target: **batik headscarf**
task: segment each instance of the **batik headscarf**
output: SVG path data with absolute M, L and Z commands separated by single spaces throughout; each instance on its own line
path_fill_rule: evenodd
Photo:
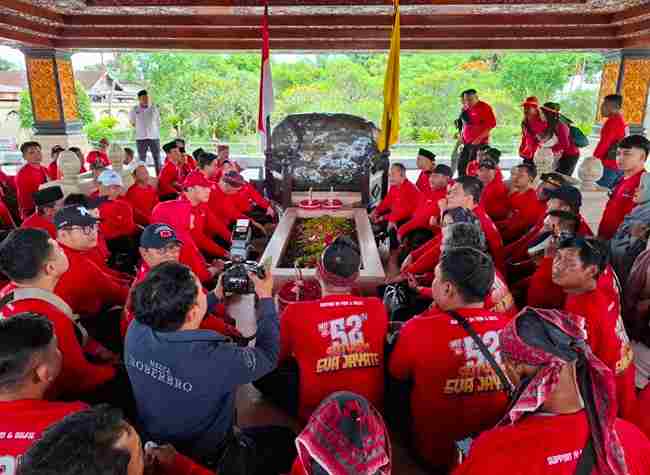
M 578 386 L 583 399 L 592 437 L 592 442 L 599 472 L 604 475 L 628 475 L 623 449 L 614 428 L 617 410 L 615 395 L 615 381 L 611 370 L 595 357 L 586 341 L 585 320 L 581 317 L 561 311 L 525 307 L 502 331 L 500 338 L 501 355 L 510 361 L 538 367 L 536 374 L 518 388 L 510 408 L 502 423 L 514 423 L 526 414 L 537 411 L 557 387 L 561 371 L 567 364 L 575 362 Z
M 365 398 L 349 392 L 337 392 L 326 398 L 311 416 L 307 425 L 296 439 L 298 457 L 305 471 L 310 475 L 332 474 L 341 475 L 389 475 L 391 471 L 391 449 L 389 435 L 381 415 Z

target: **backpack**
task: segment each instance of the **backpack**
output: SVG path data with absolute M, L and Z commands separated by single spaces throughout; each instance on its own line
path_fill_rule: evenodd
M 566 124 L 569 128 L 569 135 L 571 140 L 577 148 L 584 148 L 589 146 L 589 140 L 586 136 L 581 129 L 574 125 L 572 120 L 565 116 L 560 114 L 560 120 Z

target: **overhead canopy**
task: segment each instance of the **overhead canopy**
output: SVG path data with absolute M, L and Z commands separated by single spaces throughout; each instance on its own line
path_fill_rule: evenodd
M 139 49 L 258 50 L 261 45 L 260 28 L 263 0 L 36 0 L 28 2 L 16 0 L 0 0 L 0 42 L 15 46 L 23 45 L 70 49 Z M 650 3 L 646 0 L 402 0 L 402 50 L 528 49 L 533 50 L 650 48 Z M 388 50 L 392 21 L 392 0 L 269 0 L 271 48 L 275 50 L 300 51 L 359 51 Z

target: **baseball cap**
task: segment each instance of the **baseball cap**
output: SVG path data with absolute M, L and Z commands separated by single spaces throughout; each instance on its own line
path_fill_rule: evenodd
M 579 209 L 582 204 L 582 196 L 580 191 L 576 187 L 569 185 L 563 185 L 558 188 L 546 191 L 546 194 L 549 199 L 554 198 L 558 199 L 568 204 L 574 208 Z
M 420 148 L 418 152 L 418 155 L 424 157 L 433 161 L 436 159 L 436 155 L 432 152 L 428 150 L 421 148 Z
M 92 215 L 89 209 L 83 206 L 66 206 L 55 214 L 54 219 L 54 223 L 57 229 L 74 226 L 86 226 L 93 225 L 99 222 L 100 220 Z
M 434 169 L 432 173 L 435 174 L 443 175 L 448 177 L 451 178 L 453 173 L 451 168 L 447 165 L 443 164 L 438 164 Z
M 206 178 L 204 174 L 199 171 L 191 171 L 187 176 L 183 184 L 184 188 L 187 189 L 198 186 L 208 188 L 212 187 L 212 183 Z
M 631 135 L 626 137 L 619 143 L 618 148 L 621 149 L 628 149 L 637 148 L 645 151 L 647 156 L 650 152 L 650 142 L 646 137 L 639 135 Z
M 498 168 L 497 164 L 493 159 L 489 158 L 483 158 L 479 163 L 479 169 L 484 168 L 492 170 L 496 170 Z
M 541 181 L 548 184 L 558 187 L 569 184 L 565 176 L 559 173 L 555 172 L 551 172 L 549 173 L 545 173 L 541 175 Z
M 149 225 L 144 229 L 140 239 L 140 246 L 144 248 L 152 249 L 161 249 L 172 243 L 182 244 L 182 241 L 178 239 L 176 233 L 172 227 L 166 224 L 159 223 L 155 223 Z
M 223 176 L 224 182 L 231 186 L 235 188 L 239 188 L 245 185 L 245 181 L 241 174 L 235 171 L 231 171 L 227 173 Z
M 106 169 L 98 176 L 97 180 L 101 185 L 106 186 L 123 186 L 123 181 L 121 176 L 115 171 L 111 169 Z
M 62 190 L 60 186 L 50 186 L 43 189 L 37 191 L 32 194 L 33 199 L 36 206 L 45 206 L 49 204 L 52 204 L 60 200 L 64 197 Z
M 535 96 L 530 96 L 525 99 L 525 100 L 522 104 L 523 107 L 539 107 L 539 99 Z

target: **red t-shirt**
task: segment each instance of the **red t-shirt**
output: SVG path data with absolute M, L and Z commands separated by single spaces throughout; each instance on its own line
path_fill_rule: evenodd
M 158 204 L 159 200 L 157 191 L 155 187 L 151 185 L 142 185 L 135 183 L 127 191 L 125 198 L 131 205 L 133 209 L 134 217 L 136 223 L 143 226 L 150 224 L 151 214 L 155 206 Z
M 546 203 L 539 201 L 535 190 L 529 189 L 524 192 L 514 192 L 509 195 L 507 205 L 510 209 L 509 217 L 506 220 L 498 222 L 497 226 L 500 231 L 502 237 L 505 242 L 511 242 L 515 241 L 524 235 L 544 217 L 546 210 Z
M 180 168 L 170 160 L 166 160 L 158 178 L 158 196 L 163 197 L 169 195 L 177 194 L 182 190 L 180 189 L 182 174 Z
M 470 120 L 469 123 L 465 123 L 462 132 L 462 136 L 464 144 L 471 144 L 480 134 L 486 130 L 493 130 L 496 126 L 496 118 L 490 105 L 482 101 L 479 101 L 472 107 L 466 110 Z M 479 143 L 484 144 L 489 142 L 489 134 Z
M 346 390 L 362 395 L 380 410 L 383 406 L 384 386 L 384 348 L 388 326 L 388 319 L 385 308 L 379 299 L 359 297 L 348 295 L 333 295 L 314 302 L 299 302 L 288 306 L 281 316 L 280 348 L 280 362 L 293 358 L 297 361 L 300 373 L 299 408 L 298 415 L 304 423 L 325 397 L 336 391 Z
M 23 228 L 32 228 L 45 230 L 49 235 L 52 239 L 56 239 L 57 231 L 56 227 L 53 222 L 48 220 L 41 215 L 35 212 L 25 220 L 23 222 L 21 226 Z
M 526 120 L 526 124 L 522 127 L 522 138 L 519 150 L 519 155 L 523 158 L 530 160 L 532 160 L 539 146 L 539 142 L 538 135 L 542 133 L 547 128 L 547 123 L 542 121 L 539 117 L 535 117 L 530 120 Z
M 238 207 L 242 213 L 250 213 L 254 208 L 256 206 L 265 210 L 269 208 L 270 204 L 257 190 L 252 184 L 246 183 L 242 188 L 235 196 Z
M 493 259 L 496 268 L 503 273 L 505 269 L 505 261 L 503 241 L 500 234 L 491 218 L 487 214 L 483 208 L 479 205 L 472 210 L 479 220 L 481 228 L 486 238 L 489 251 Z
M 639 186 L 641 177 L 644 171 L 641 171 L 636 174 L 620 181 L 613 191 L 606 205 L 600 224 L 598 231 L 598 236 L 602 239 L 608 240 L 612 238 L 625 217 L 636 205 L 633 200 L 634 193 Z
M 480 204 L 481 206 L 493 221 L 499 221 L 507 218 L 509 211 L 509 191 L 503 182 L 499 177 L 495 177 L 484 189 L 481 195 Z
M 601 129 L 599 142 L 592 155 L 601 160 L 605 168 L 618 169 L 618 167 L 615 159 L 608 159 L 608 153 L 610 149 L 624 138 L 629 135 L 629 129 L 622 114 L 618 113 L 608 117 Z
M 93 150 L 88 153 L 86 157 L 86 162 L 89 164 L 93 164 L 98 161 L 105 167 L 111 166 L 110 160 L 107 154 L 103 151 L 97 150 Z
M 412 430 L 415 446 L 420 456 L 433 466 L 451 465 L 455 454 L 454 442 L 494 426 L 504 414 L 507 402 L 506 394 L 501 389 L 500 380 L 465 330 L 448 313 L 425 313 L 409 321 L 402 327 L 389 364 L 390 374 L 398 380 L 414 382 L 411 392 L 411 410 Z M 467 319 L 486 344 L 497 361 L 500 362 L 499 333 L 509 320 L 502 314 L 483 309 L 458 309 L 458 313 Z
M 552 147 L 552 151 L 556 154 L 562 156 L 579 157 L 580 153 L 580 149 L 575 144 L 570 135 L 570 129 L 568 125 L 560 121 L 557 126 L 556 133 L 558 143 Z
M 412 218 L 423 196 L 417 188 L 409 180 L 405 180 L 400 186 L 391 186 L 386 196 L 376 208 L 377 215 L 386 215 L 387 222 L 396 223 Z
M 17 198 L 22 220 L 25 219 L 35 211 L 35 205 L 33 199 L 33 193 L 39 190 L 40 185 L 48 181 L 48 176 L 47 169 L 40 165 L 34 165 L 27 163 L 19 170 L 15 178 L 17 191 Z
M 199 205 L 195 206 L 192 206 L 191 225 L 190 233 L 195 243 L 200 250 L 207 255 L 214 257 L 223 257 L 226 255 L 226 251 L 220 246 L 213 241 L 210 235 L 208 235 L 208 214 L 209 210 L 203 205 Z M 188 201 L 185 197 L 178 199 Z
M 54 384 L 50 388 L 47 395 L 51 398 L 55 398 L 60 395 L 67 396 L 84 394 L 91 391 L 113 378 L 116 373 L 115 369 L 112 365 L 104 364 L 95 364 L 88 361 L 77 337 L 74 324 L 63 312 L 48 302 L 37 299 L 25 299 L 4 306 L 0 311 L 3 317 L 9 317 L 22 312 L 32 312 L 42 315 L 48 319 L 54 327 L 54 332 L 57 337 L 58 348 L 61 352 L 63 359 L 61 372 Z M 0 295 L 4 297 L 17 287 L 11 282 L 0 291 Z
M 634 376 L 633 354 L 620 312 L 620 305 L 601 289 L 597 288 L 596 290 L 580 294 L 567 294 L 564 310 L 585 318 L 588 341 L 595 355 L 614 372 L 616 377 L 618 414 L 627 420 L 635 420 L 637 407 Z
M 438 203 L 441 199 L 445 198 L 447 192 L 446 188 L 436 190 L 432 190 L 422 195 L 427 197 L 422 199 L 420 204 L 417 208 L 413 217 L 399 228 L 398 235 L 402 238 L 411 232 L 418 229 L 427 229 L 432 230 L 430 223 L 431 218 L 436 217 L 439 221 L 440 217 L 440 211 Z
M 113 200 L 106 199 L 99 206 L 99 211 L 101 220 L 99 225 L 100 231 L 104 236 L 106 240 L 110 240 L 126 236 L 131 236 L 137 233 L 138 229 L 134 219 L 133 209 L 129 202 L 121 199 Z
M 225 194 L 216 182 L 212 187 L 208 204 L 209 209 L 227 226 L 239 219 L 246 219 L 246 215 L 240 210 L 237 194 Z
M 70 414 L 88 409 L 89 406 L 81 402 L 52 402 L 44 400 L 28 399 L 11 401 L 0 401 L 0 475 L 15 475 L 17 459 L 25 453 L 36 441 L 40 439 L 45 429 L 61 420 Z
M 483 434 L 473 443 L 468 460 L 455 471 L 453 475 L 575 475 L 577 464 L 590 432 L 587 418 L 584 410 L 574 414 L 562 415 L 530 415 L 513 425 L 498 427 Z M 630 475 L 650 475 L 650 442 L 634 425 L 622 420 L 616 420 L 615 427 L 625 454 L 626 463 Z M 594 468 L 592 475 L 602 475 L 602 472 Z
M 421 171 L 416 182 L 416 186 L 420 192 L 428 196 L 433 190 L 432 190 L 430 182 L 430 175 L 433 173 L 430 171 Z
M 72 249 L 60 243 L 69 260 L 69 268 L 63 275 L 55 287 L 55 293 L 68 303 L 75 313 L 85 316 L 96 316 L 103 308 L 113 306 L 122 306 L 126 302 L 129 288 L 121 281 L 103 271 L 85 252 Z

